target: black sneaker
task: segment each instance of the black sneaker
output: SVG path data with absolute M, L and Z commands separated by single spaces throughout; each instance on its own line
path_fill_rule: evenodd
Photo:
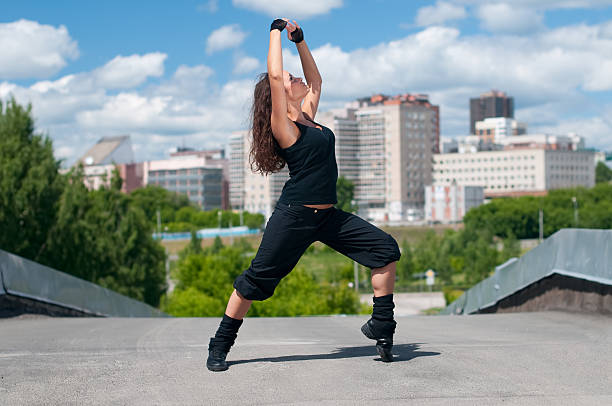
M 383 362 L 392 362 L 393 360 L 392 350 L 393 342 L 393 335 L 395 330 L 396 322 L 392 320 L 387 322 L 370 318 L 361 328 L 362 333 L 367 337 L 376 341 L 376 349 Z
M 228 369 L 228 366 L 226 362 L 226 358 L 229 351 L 229 346 L 227 344 L 223 345 L 222 343 L 216 342 L 215 338 L 211 337 L 208 348 L 209 350 L 209 355 L 206 364 L 207 368 L 211 371 L 224 371 Z
M 209 349 L 209 355 L 206 364 L 207 368 L 211 371 L 216 371 L 214 372 L 223 371 L 228 370 L 228 366 L 226 360 L 227 352 L 225 352 L 221 349 L 217 348 Z

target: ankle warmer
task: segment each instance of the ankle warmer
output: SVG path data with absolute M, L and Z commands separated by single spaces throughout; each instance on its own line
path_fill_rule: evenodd
M 393 300 L 393 294 L 388 294 L 388 295 L 377 297 L 373 297 L 373 303 L 374 301 L 373 309 L 372 318 L 379 320 L 393 320 L 394 316 L 393 310 L 395 306 Z
M 238 331 L 243 322 L 243 320 L 234 319 L 224 314 L 223 318 L 219 326 L 214 338 L 210 340 L 209 348 L 210 350 L 213 346 L 221 348 L 226 352 L 228 352 L 230 348 L 234 343 L 237 336 Z

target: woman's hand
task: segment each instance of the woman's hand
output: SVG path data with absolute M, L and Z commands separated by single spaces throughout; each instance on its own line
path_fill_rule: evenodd
M 282 32 L 282 31 L 285 27 L 288 21 L 288 19 L 284 18 L 279 18 L 281 19 L 276 19 L 272 22 L 270 30 L 271 31 L 275 29 L 277 29 Z
M 303 32 L 295 20 L 293 20 L 293 24 L 290 20 L 286 20 L 287 24 L 286 26 L 288 39 L 296 43 L 303 41 Z

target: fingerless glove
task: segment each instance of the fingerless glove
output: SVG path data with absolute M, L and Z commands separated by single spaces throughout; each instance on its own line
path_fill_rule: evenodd
M 287 23 L 285 20 L 281 19 L 276 19 L 272 22 L 271 26 L 270 31 L 277 29 L 282 32 L 284 28 L 285 28 Z
M 292 32 L 290 40 L 297 44 L 298 43 L 302 42 L 304 38 L 302 29 L 300 28 L 298 28 Z

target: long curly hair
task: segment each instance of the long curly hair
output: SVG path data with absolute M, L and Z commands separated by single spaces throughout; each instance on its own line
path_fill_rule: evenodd
M 258 80 L 255 86 L 253 103 L 250 114 L 251 124 L 250 129 L 253 138 L 249 153 L 249 161 L 252 172 L 258 172 L 264 175 L 280 171 L 285 166 L 286 162 L 279 154 L 281 148 L 272 133 L 271 124 L 272 102 L 269 78 L 267 73 L 263 73 L 259 75 Z

